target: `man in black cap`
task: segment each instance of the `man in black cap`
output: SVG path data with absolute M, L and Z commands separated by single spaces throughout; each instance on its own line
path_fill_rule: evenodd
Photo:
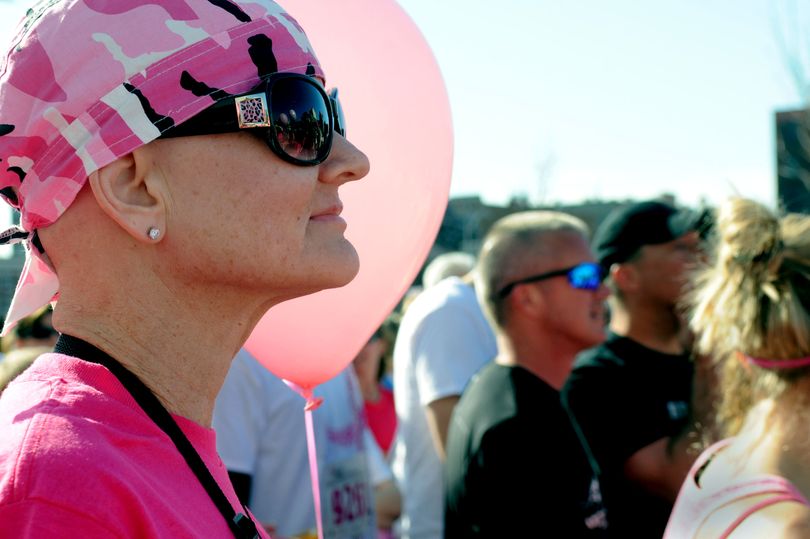
M 661 537 L 675 498 L 695 456 L 688 450 L 693 369 L 684 324 L 676 308 L 687 281 L 687 272 L 695 261 L 699 244 L 697 216 L 662 202 L 647 201 L 620 208 L 609 215 L 596 232 L 593 243 L 595 256 L 608 272 L 611 316 L 609 337 L 603 344 L 580 355 L 563 391 L 563 402 L 580 426 L 601 469 L 604 498 L 613 534 L 624 539 Z

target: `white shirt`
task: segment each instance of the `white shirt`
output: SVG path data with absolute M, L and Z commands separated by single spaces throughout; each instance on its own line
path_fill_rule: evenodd
M 477 301 L 473 287 L 456 277 L 450 277 L 421 293 L 413 302 L 404 315 L 399 329 L 394 351 L 394 393 L 398 424 L 398 430 L 392 453 L 392 466 L 403 500 L 403 511 L 399 523 L 399 532 L 403 539 L 441 539 L 443 535 L 444 493 L 442 463 L 433 443 L 427 420 L 425 407 L 432 402 L 445 397 L 460 395 L 473 374 L 496 356 L 497 348 L 494 335 Z
M 240 350 L 233 362 L 215 406 L 213 424 L 217 434 L 217 448 L 228 470 L 247 474 L 252 477 L 250 509 L 263 524 L 274 525 L 279 536 L 293 536 L 316 528 L 315 514 L 308 459 L 303 399 L 244 350 Z M 351 365 L 334 378 L 315 388 L 315 395 L 324 398 L 323 404 L 312 413 L 318 459 L 322 511 L 325 536 L 332 538 L 357 537 L 376 538 L 376 522 L 374 511 L 373 486 L 392 477 L 381 451 L 367 427 L 362 415 L 362 398 Z

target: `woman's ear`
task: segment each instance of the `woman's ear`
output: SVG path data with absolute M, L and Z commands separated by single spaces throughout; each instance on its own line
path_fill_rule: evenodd
M 119 158 L 89 175 L 88 180 L 97 203 L 106 214 L 123 229 L 136 239 L 150 243 L 159 242 L 166 233 L 166 190 L 165 179 L 153 159 L 153 153 L 147 145 Z

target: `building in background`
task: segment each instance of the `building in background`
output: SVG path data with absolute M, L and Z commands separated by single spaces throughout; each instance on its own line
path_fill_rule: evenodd
M 562 211 L 578 217 L 585 221 L 593 231 L 606 215 L 615 207 L 626 204 L 632 201 L 586 201 L 580 204 L 568 205 L 533 206 L 523 198 L 515 198 L 506 206 L 487 205 L 478 196 L 456 197 L 450 200 L 433 249 L 430 254 L 429 259 L 448 251 L 461 251 L 477 254 L 484 236 L 492 224 L 500 218 L 512 213 L 533 209 Z M 673 197 L 666 195 L 661 198 L 674 204 Z
M 777 189 L 779 205 L 788 212 L 810 213 L 810 128 L 810 110 L 794 110 L 792 111 L 777 112 L 775 116 L 776 124 Z

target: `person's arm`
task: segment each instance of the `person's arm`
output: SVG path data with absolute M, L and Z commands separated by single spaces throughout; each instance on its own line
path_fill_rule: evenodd
M 692 441 L 689 436 L 684 435 L 676 439 L 670 438 L 662 438 L 639 450 L 628 458 L 624 466 L 624 472 L 627 479 L 641 485 L 644 489 L 665 499 L 674 502 L 696 456 L 696 452 L 690 448 Z
M 621 467 L 627 479 L 636 483 L 652 494 L 671 500 L 675 499 L 692 462 L 697 455 L 688 450 L 692 439 L 688 434 L 694 430 L 688 427 L 681 430 L 682 435 L 670 437 L 672 421 L 662 404 L 651 406 L 645 397 L 641 396 L 634 381 L 628 379 L 624 371 L 607 365 L 575 369 L 570 376 L 562 393 L 562 403 L 571 411 L 598 463 L 603 469 Z
M 393 480 L 388 480 L 376 485 L 374 489 L 376 515 L 378 528 L 384 530 L 390 530 L 395 520 L 400 517 L 401 511 L 402 501 L 400 492 Z
M 674 503 L 693 462 L 699 453 L 695 443 L 699 441 L 698 431 L 705 431 L 707 420 L 713 413 L 714 391 L 710 389 L 714 374 L 709 361 L 697 359 L 692 380 L 692 400 L 689 404 L 688 416 L 677 434 L 672 435 L 671 418 L 658 407 L 654 409 L 638 400 L 638 386 L 628 382 L 621 369 L 602 368 L 574 369 L 563 391 L 563 402 L 573 412 L 601 466 L 621 466 L 625 477 L 653 495 Z
M 460 397 L 458 395 L 454 395 L 438 399 L 428 404 L 425 410 L 427 419 L 434 445 L 443 462 L 446 455 L 447 436 L 451 415 Z
M 434 445 L 440 458 L 444 461 L 448 427 L 453 410 L 469 380 L 485 364 L 492 359 L 497 352 L 491 330 L 481 314 L 479 320 L 469 308 L 449 303 L 442 311 L 437 311 L 423 321 L 422 328 L 413 345 L 415 358 L 414 369 L 419 392 L 419 400 L 425 412 Z
M 699 431 L 706 437 L 712 440 L 718 439 L 713 417 L 715 410 L 717 380 L 717 373 L 710 357 L 695 357 L 694 362 L 694 371 L 689 422 L 677 436 L 662 438 L 644 447 L 629 457 L 625 463 L 624 471 L 627 478 L 639 484 L 647 490 L 673 502 L 677 497 L 684 480 L 699 452 Z
M 390 530 L 395 520 L 400 517 L 402 502 L 400 492 L 395 482 L 390 468 L 380 447 L 377 443 L 367 424 L 363 425 L 363 443 L 369 469 L 369 478 L 373 486 L 375 511 L 378 529 Z

